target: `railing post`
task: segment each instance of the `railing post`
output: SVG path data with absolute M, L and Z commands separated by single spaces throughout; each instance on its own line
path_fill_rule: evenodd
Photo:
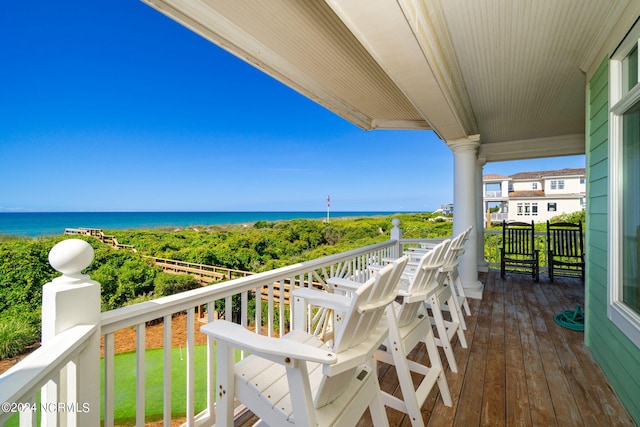
M 56 244 L 49 253 L 49 261 L 53 268 L 63 275 L 43 286 L 42 318 L 42 345 L 46 344 L 57 335 L 77 325 L 99 325 L 101 308 L 100 299 L 100 284 L 80 272 L 92 263 L 94 255 L 93 249 L 87 242 L 77 239 L 69 239 Z M 98 327 L 95 333 L 88 341 L 86 346 L 61 374 L 58 387 L 51 382 L 42 389 L 42 403 L 51 408 L 65 406 L 64 410 L 42 413 L 43 425 L 49 420 L 51 425 L 58 425 L 54 419 L 59 416 L 61 425 L 76 425 L 80 426 L 99 425 L 100 421 L 100 333 Z
M 392 218 L 392 224 L 393 226 L 390 232 L 390 239 L 396 241 L 394 248 L 395 253 L 393 257 L 398 258 L 402 256 L 401 245 L 400 241 L 402 237 L 402 231 L 399 227 L 400 221 L 398 218 Z

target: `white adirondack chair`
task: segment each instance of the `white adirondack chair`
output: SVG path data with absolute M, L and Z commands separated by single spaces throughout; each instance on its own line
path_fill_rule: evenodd
M 384 268 L 353 292 L 350 298 L 308 288 L 298 289 L 291 295 L 296 302 L 295 309 L 304 306 L 328 307 L 346 314 L 331 346 L 305 331 L 295 330 L 279 339 L 256 334 L 236 324 L 221 319 L 201 327 L 202 331 L 217 340 L 216 426 L 233 426 L 234 397 L 270 426 L 354 426 L 368 406 L 375 426 L 389 426 L 372 357 L 373 353 L 387 337 L 388 327 L 383 318 L 385 308 L 396 298 L 399 277 L 407 261 L 405 257 Z M 252 354 L 240 362 L 234 363 L 234 348 L 242 349 Z M 293 313 L 304 318 L 305 314 Z
M 445 240 L 430 251 L 422 255 L 417 266 L 408 268 L 411 272 L 406 279 L 401 279 L 399 293 L 402 301 L 393 303 L 386 308 L 386 316 L 389 326 L 389 337 L 381 348 L 374 353 L 374 359 L 395 366 L 403 400 L 383 391 L 383 400 L 385 405 L 408 414 L 413 427 L 425 427 L 420 409 L 433 388 L 437 383 L 445 406 L 452 406 L 452 400 L 431 324 L 423 309 L 425 300 L 438 288 L 437 276 L 444 262 L 444 257 L 451 240 Z M 408 359 L 408 355 L 421 341 L 425 344 L 431 367 Z M 358 284 L 342 279 L 332 279 L 328 282 L 338 290 L 350 290 Z M 415 388 L 412 377 L 412 371 L 423 378 Z
M 467 348 L 467 344 L 463 329 L 464 319 L 453 287 L 447 282 L 448 272 L 440 268 L 436 278 L 436 287 L 429 295 L 425 304 L 425 308 L 430 308 L 432 316 L 430 320 L 435 324 L 437 334 L 436 341 L 437 345 L 442 347 L 452 372 L 458 372 L 457 365 L 453 351 L 452 339 L 456 334 L 460 343 L 463 348 Z M 452 255 L 451 244 L 444 253 L 445 264 L 448 256 Z M 443 312 L 449 312 L 450 320 L 444 318 Z
M 443 271 L 447 273 L 447 281 L 455 293 L 459 307 L 464 307 L 466 315 L 471 315 L 471 311 L 464 290 L 461 280 L 459 276 L 458 266 L 460 258 L 464 253 L 464 248 L 467 241 L 472 230 L 471 226 L 451 240 L 450 253 L 443 266 Z M 462 325 L 464 330 L 466 330 L 466 325 L 464 322 L 464 318 L 462 318 Z

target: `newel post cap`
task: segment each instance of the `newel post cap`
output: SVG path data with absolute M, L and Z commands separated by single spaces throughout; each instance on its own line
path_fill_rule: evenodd
M 60 242 L 53 247 L 49 254 L 49 262 L 55 270 L 61 272 L 63 276 L 57 279 L 62 279 L 66 278 L 75 280 L 88 278 L 80 272 L 85 269 L 90 265 L 94 258 L 94 250 L 88 242 L 78 239 L 69 239 Z

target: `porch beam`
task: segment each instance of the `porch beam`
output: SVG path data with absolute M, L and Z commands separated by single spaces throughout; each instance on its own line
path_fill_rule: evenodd
M 478 238 L 479 234 L 478 229 L 477 212 L 480 208 L 476 194 L 478 186 L 477 181 L 479 175 L 477 171 L 478 167 L 477 153 L 480 146 L 480 138 L 478 134 L 465 138 L 446 142 L 452 150 L 454 155 L 454 211 L 453 234 L 457 235 L 471 226 L 473 228 L 459 264 L 459 272 L 465 292 L 468 297 L 482 299 L 483 284 L 478 280 Z
M 496 142 L 483 142 L 479 149 L 478 155 L 489 162 L 555 157 L 585 154 L 585 136 L 582 132 L 578 134 L 563 135 L 548 137 Z

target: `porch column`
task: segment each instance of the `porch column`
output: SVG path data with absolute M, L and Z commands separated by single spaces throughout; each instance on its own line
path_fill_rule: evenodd
M 486 158 L 478 158 L 476 172 L 477 170 L 476 183 L 477 189 L 476 193 L 477 197 L 477 204 L 476 208 L 477 216 L 477 224 L 476 228 L 477 232 L 477 249 L 478 271 L 488 272 L 489 266 L 484 256 L 484 236 L 485 224 L 484 217 L 486 210 L 484 202 L 483 168 L 486 163 Z
M 471 226 L 473 227 L 463 255 L 459 265 L 459 273 L 467 297 L 482 299 L 483 284 L 478 280 L 478 232 L 477 213 L 479 209 L 477 195 L 478 187 L 477 183 L 478 171 L 477 152 L 480 145 L 479 140 L 479 135 L 474 135 L 466 138 L 452 141 L 447 141 L 447 145 L 452 149 L 454 156 L 454 211 L 453 232 L 455 236 Z

